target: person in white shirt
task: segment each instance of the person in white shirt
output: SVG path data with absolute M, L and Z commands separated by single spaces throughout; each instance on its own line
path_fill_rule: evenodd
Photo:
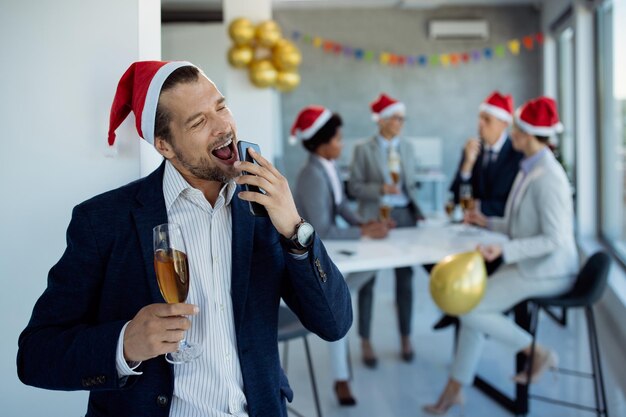
M 343 148 L 341 131 L 342 121 L 340 116 L 321 106 L 308 106 L 300 111 L 293 125 L 291 132 L 295 139 L 300 141 L 309 154 L 307 162 L 299 172 L 294 193 L 295 202 L 300 213 L 310 221 L 323 241 L 330 239 L 343 239 L 356 240 L 362 237 L 383 238 L 389 233 L 387 223 L 376 221 L 365 222 L 349 206 L 335 161 L 340 157 Z M 345 338 L 330 344 L 330 351 L 332 370 L 335 380 L 334 389 L 340 405 L 356 405 L 356 400 L 350 391 L 347 357 L 347 340 Z M 372 297 L 363 297 L 362 285 L 371 285 L 375 276 L 375 271 L 346 275 L 347 286 L 359 290 L 359 329 L 369 326 L 370 318 L 365 315 L 371 310 Z M 349 225 L 341 228 L 338 223 L 339 216 Z
M 307 328 L 327 341 L 342 339 L 353 323 L 349 290 L 310 224 L 303 220 L 297 210 L 286 180 L 261 154 L 250 153 L 259 165 L 239 160 L 235 122 L 224 97 L 209 78 L 189 62 L 140 61 L 132 64 L 120 80 L 110 114 L 109 145 L 115 142 L 115 131 L 132 109 L 135 114 L 137 131 L 166 159 L 151 175 L 91 199 L 75 207 L 68 230 L 66 251 L 49 273 L 47 288 L 35 305 L 30 322 L 20 336 L 17 363 L 19 377 L 24 383 L 52 390 L 90 390 L 86 417 L 228 417 L 287 416 L 286 403 L 294 397 L 280 364 L 277 342 L 278 311 L 282 298 Z M 188 302 L 165 304 L 154 271 L 153 227 L 165 223 L 179 224 L 186 244 L 189 275 Z M 176 351 L 183 336 L 202 349 L 200 356 L 189 363 L 169 364 L 163 354 Z M 250 200 L 265 206 L 269 217 L 253 217 L 249 210 Z M 242 190 L 241 184 L 261 186 L 267 194 Z

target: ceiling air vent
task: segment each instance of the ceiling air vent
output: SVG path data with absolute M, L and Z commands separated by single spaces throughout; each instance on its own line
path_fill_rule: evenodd
M 489 36 L 489 28 L 487 20 L 464 20 L 456 19 L 454 20 L 431 20 L 428 24 L 428 34 L 431 39 L 444 40 L 466 40 L 470 39 L 481 40 L 486 40 Z

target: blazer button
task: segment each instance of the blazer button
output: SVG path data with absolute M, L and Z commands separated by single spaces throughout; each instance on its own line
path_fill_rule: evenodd
M 158 395 L 156 399 L 157 405 L 160 407 L 165 407 L 168 405 L 169 399 L 166 395 L 160 394 L 162 395 Z

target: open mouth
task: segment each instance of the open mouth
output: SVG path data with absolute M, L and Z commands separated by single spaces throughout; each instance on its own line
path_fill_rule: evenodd
M 228 141 L 212 150 L 211 153 L 217 158 L 222 161 L 227 162 L 233 162 L 237 160 L 237 154 L 235 146 L 232 137 Z

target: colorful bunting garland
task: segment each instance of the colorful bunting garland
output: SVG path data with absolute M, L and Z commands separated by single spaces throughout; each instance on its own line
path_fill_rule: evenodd
M 324 53 L 340 56 L 366 62 L 376 61 L 383 65 L 396 67 L 415 66 L 423 67 L 432 66 L 453 67 L 463 64 L 505 57 L 509 53 L 517 57 L 520 53 L 522 45 L 527 51 L 533 51 L 536 45 L 543 45 L 544 37 L 542 33 L 531 34 L 518 39 L 512 39 L 505 43 L 479 49 L 474 49 L 470 51 L 427 55 L 423 54 L 411 55 L 395 54 L 384 51 L 378 53 L 368 49 L 349 46 L 323 37 L 304 34 L 294 30 L 291 35 L 293 40 L 309 44 L 318 49 L 322 49 Z

